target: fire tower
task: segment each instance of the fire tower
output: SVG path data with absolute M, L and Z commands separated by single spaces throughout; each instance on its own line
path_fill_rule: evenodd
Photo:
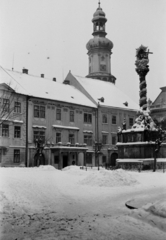
M 100 6 L 100 1 L 99 1 L 97 10 L 96 11 L 93 15 L 93 20 L 92 18 L 93 26 L 93 31 L 92 35 L 95 36 L 91 39 L 90 39 L 86 45 L 87 51 L 88 49 L 89 63 L 89 74 L 85 77 L 97 79 L 114 83 L 115 85 L 116 78 L 112 75 L 111 74 L 111 56 L 112 52 L 111 51 L 113 47 L 113 43 L 108 39 L 105 37 L 107 34 L 105 30 L 107 28 L 105 27 L 107 20 L 105 14 Z

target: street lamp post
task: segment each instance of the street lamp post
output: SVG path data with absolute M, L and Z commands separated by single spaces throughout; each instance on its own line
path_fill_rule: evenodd
M 98 170 L 100 169 L 99 166 L 99 157 L 100 151 L 102 147 L 102 143 L 99 142 L 99 113 L 100 102 L 103 102 L 104 102 L 104 98 L 102 97 L 97 100 L 101 101 L 99 102 L 98 101 L 97 108 L 98 106 L 97 111 L 97 141 L 95 141 L 95 156 L 97 159 Z

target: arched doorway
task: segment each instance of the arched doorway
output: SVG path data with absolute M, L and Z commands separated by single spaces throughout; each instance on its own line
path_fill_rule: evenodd
M 38 154 L 40 153 L 36 153 L 34 157 L 34 166 L 46 165 L 45 164 L 45 157 L 43 153 Z
M 118 158 L 118 154 L 116 153 L 112 153 L 110 161 L 111 166 L 116 166 L 116 159 Z

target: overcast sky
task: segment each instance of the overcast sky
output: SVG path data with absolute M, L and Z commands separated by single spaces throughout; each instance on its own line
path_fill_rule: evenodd
M 39 76 L 43 72 L 46 78 L 51 78 L 56 77 L 58 82 L 62 82 L 70 69 L 72 73 L 85 77 L 88 73 L 88 59 L 86 47 L 86 43 L 92 38 L 93 25 L 91 21 L 98 6 L 98 0 L 0 0 L 0 65 L 11 70 L 13 66 L 15 71 L 22 71 L 23 67 L 28 68 L 30 74 Z M 107 37 L 113 42 L 114 46 L 111 57 L 111 72 L 117 78 L 116 85 L 124 92 L 137 102 L 139 101 L 139 77 L 135 71 L 135 59 L 136 49 L 142 44 L 148 47 L 153 54 L 149 55 L 149 63 L 150 71 L 147 75 L 147 97 L 154 101 L 157 96 L 160 92 L 160 87 L 166 86 L 166 0 L 101 0 L 101 6 L 106 15 L 107 20 L 106 27 Z

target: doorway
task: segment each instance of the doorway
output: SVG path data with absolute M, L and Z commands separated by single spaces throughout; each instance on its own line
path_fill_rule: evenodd
M 67 155 L 63 155 L 63 168 L 67 167 L 68 165 L 68 156 Z
M 112 153 L 111 158 L 111 166 L 116 166 L 116 159 L 118 158 L 118 154 L 116 153 Z

